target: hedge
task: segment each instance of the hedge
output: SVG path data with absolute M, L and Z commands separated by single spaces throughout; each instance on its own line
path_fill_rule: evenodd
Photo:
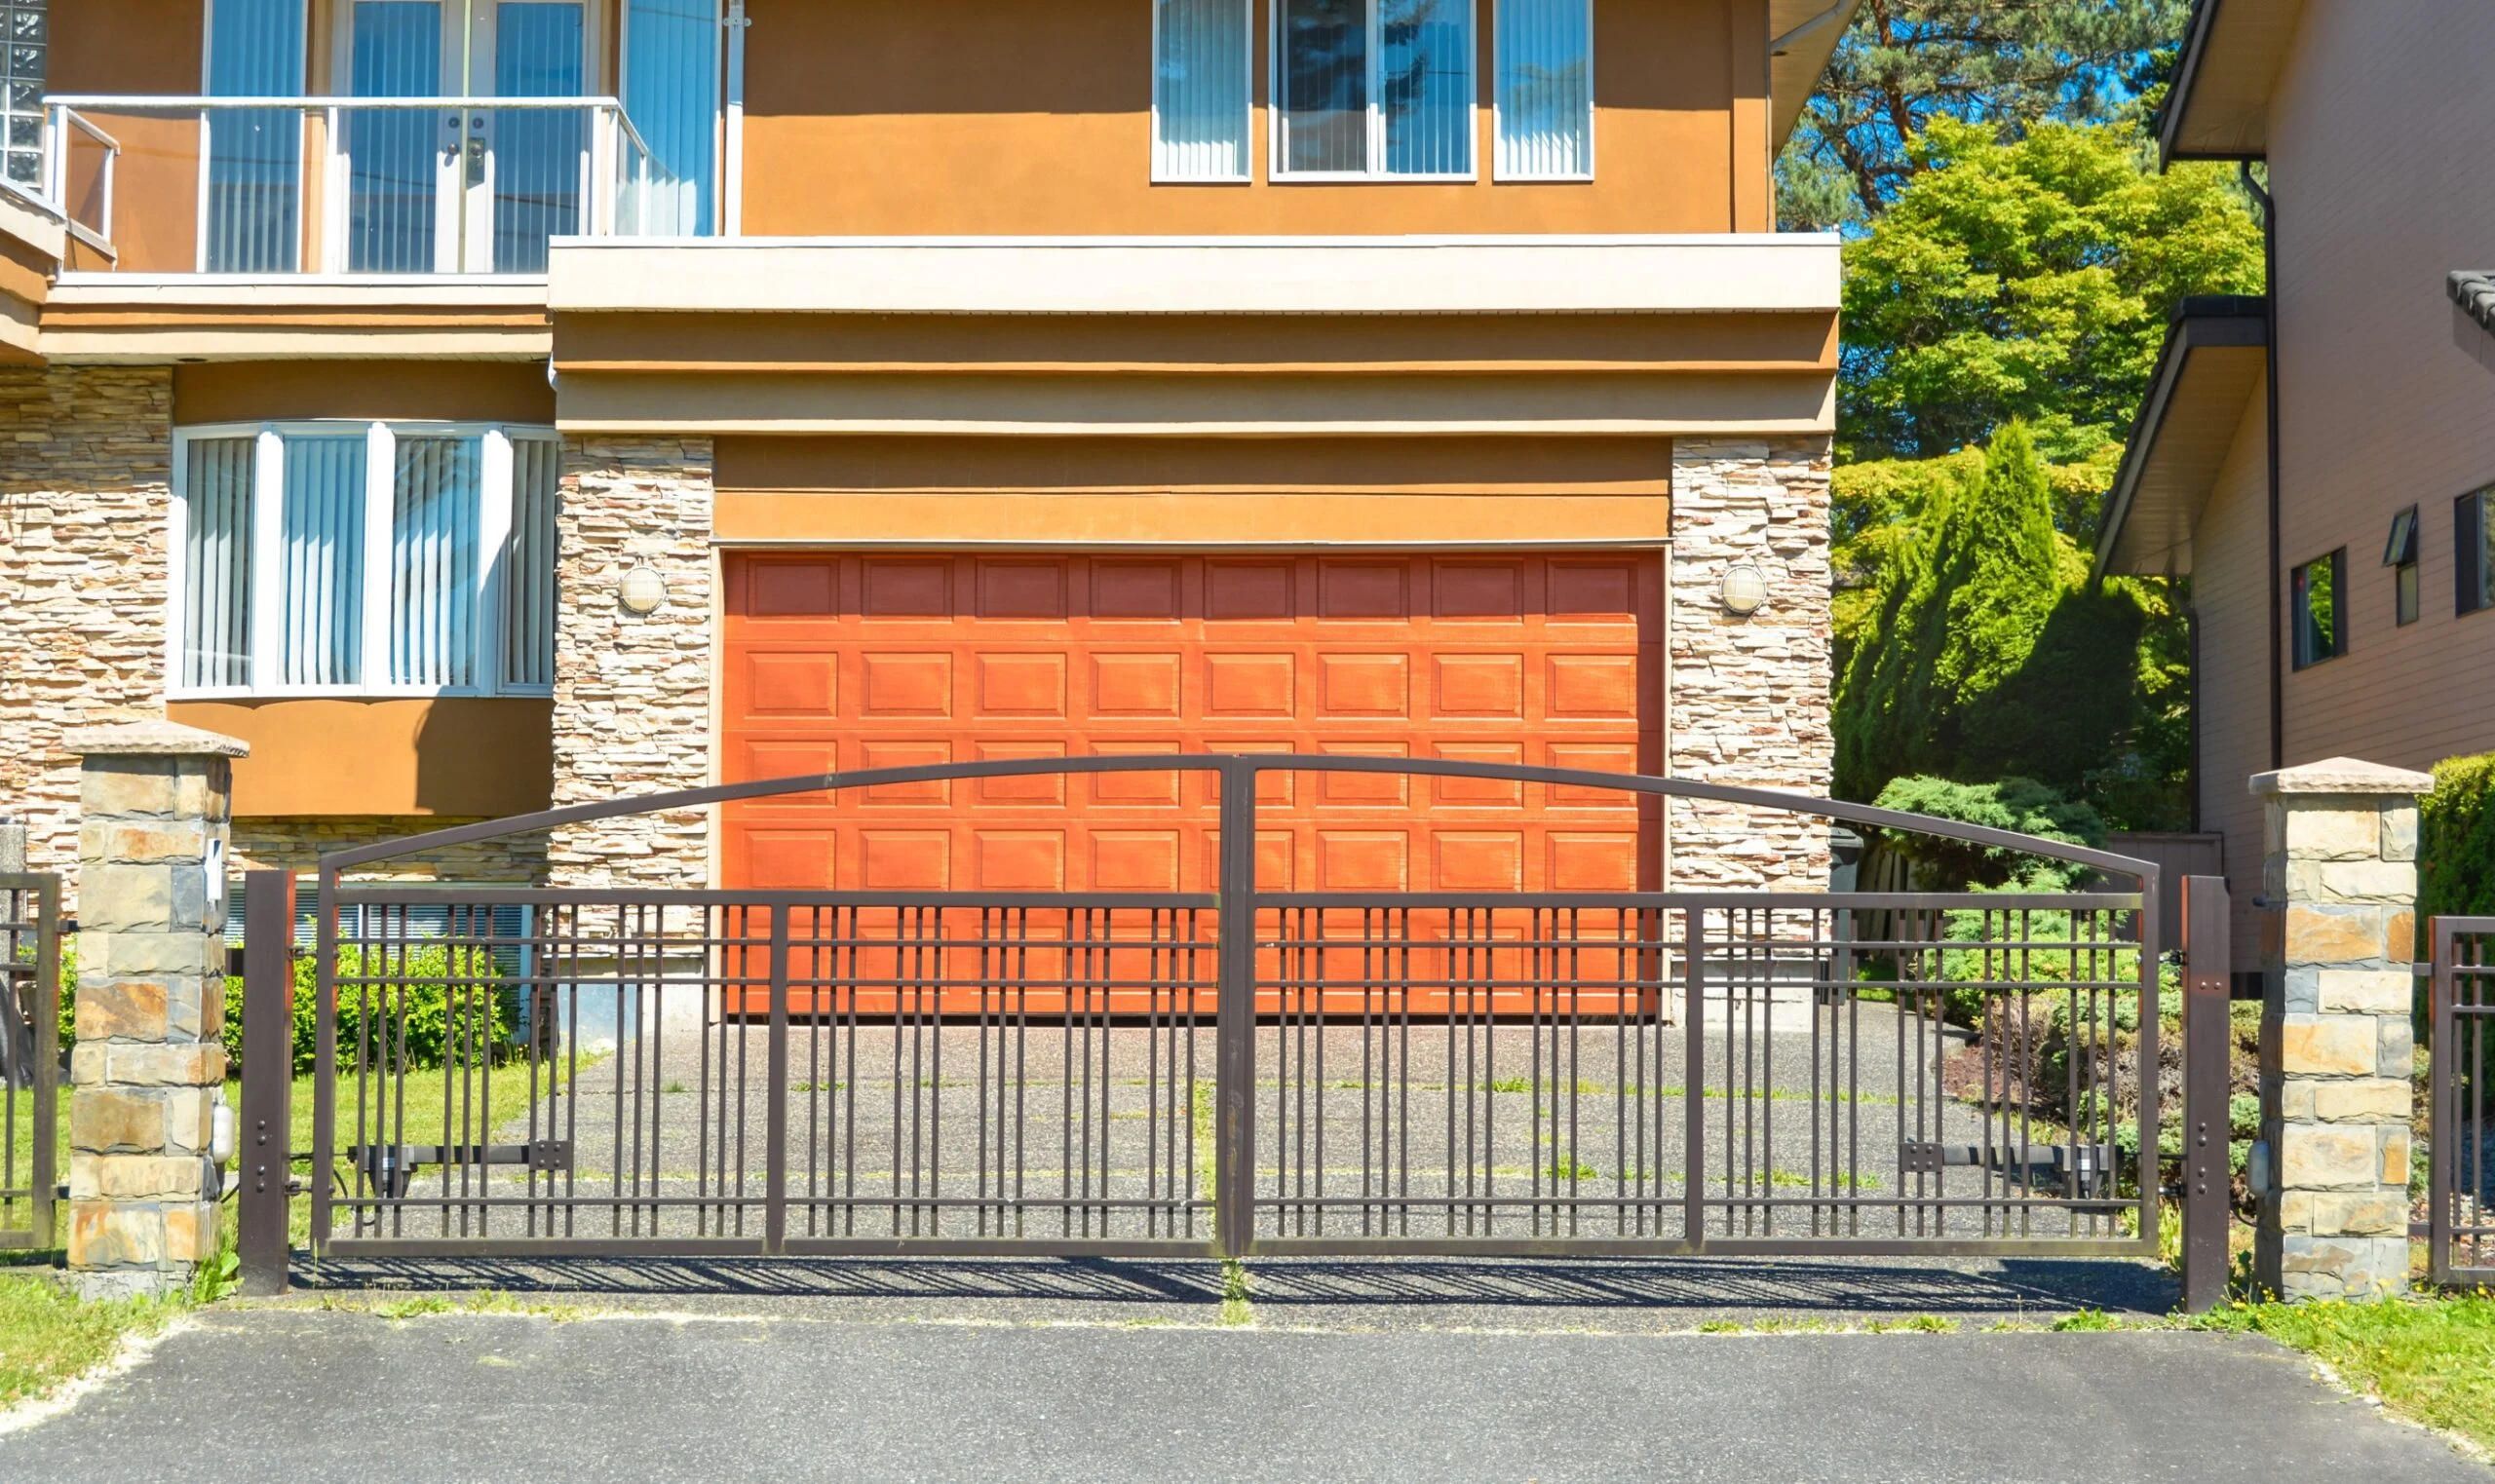
M 470 984 L 446 985 L 455 964 L 461 980 L 498 981 L 502 976 L 483 949 L 421 944 L 393 950 L 386 975 L 379 953 L 372 954 L 372 973 L 379 982 L 368 989 L 347 982 L 335 1022 L 341 1065 L 351 1065 L 361 1038 L 366 1035 L 364 1001 L 373 1000 L 373 1028 L 403 1026 L 403 1044 L 389 1046 L 390 1058 L 415 1070 L 439 1068 L 454 1055 L 462 1064 L 500 1059 L 517 1048 L 518 996 L 500 986 L 483 996 L 491 1014 L 480 1019 Z M 298 1076 L 313 1070 L 316 1048 L 317 961 L 308 953 L 294 959 L 292 1070 Z M 64 1057 L 75 1043 L 76 945 L 71 935 L 60 944 L 59 1042 Z M 226 977 L 226 1043 L 231 1065 L 240 1069 L 244 982 L 238 975 Z M 343 944 L 338 949 L 338 977 L 349 982 L 366 975 L 366 950 Z M 458 1025 L 453 1025 L 452 988 L 463 990 Z
M 2432 916 L 2495 916 L 2495 752 L 2447 759 L 2434 767 L 2435 789 L 2421 801 L 2419 851 L 2420 872 L 2419 927 L 2421 934 Z

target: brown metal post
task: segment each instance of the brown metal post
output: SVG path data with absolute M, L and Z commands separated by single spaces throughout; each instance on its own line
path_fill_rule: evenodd
M 293 1011 L 292 994 L 293 875 L 282 869 L 247 872 L 241 1129 L 238 1152 L 238 1259 L 244 1292 L 255 1295 L 282 1295 L 288 1288 L 289 1252 L 290 1103 Z
M 2206 1313 L 2223 1299 L 2227 1281 L 2231 1218 L 2230 1142 L 2230 902 L 2223 877 L 2193 876 L 2182 882 L 2184 976 L 2183 1307 L 2186 1313 Z
M 2429 1257 L 2431 1280 L 2439 1286 L 2452 1282 L 2456 1177 L 2463 1163 L 2456 1141 L 2462 1130 L 2456 1096 L 2460 1068 L 2455 979 L 2456 935 L 2446 918 L 2430 918 L 2427 934 L 2433 956 L 2430 994 Z
M 32 1241 L 37 1248 L 49 1248 L 56 1240 L 58 1107 L 62 1069 L 58 1036 L 60 995 L 58 950 L 60 879 L 49 874 L 37 882 L 37 992 L 34 999 L 32 1085 L 34 1089 L 32 1116 Z
M 769 945 L 769 997 L 767 1046 L 768 1082 L 766 1094 L 765 1251 L 775 1255 L 784 1252 L 787 1233 L 788 1128 L 789 944 L 792 905 L 776 905 L 768 909 L 771 922 Z M 654 1025 L 646 1034 L 657 1035 Z
M 1245 758 L 1226 761 L 1219 773 L 1220 868 L 1218 884 L 1215 1122 L 1215 1235 L 1222 1256 L 1234 1258 L 1247 1254 L 1251 1235 L 1254 1166 L 1255 904 L 1255 835 L 1257 773 Z

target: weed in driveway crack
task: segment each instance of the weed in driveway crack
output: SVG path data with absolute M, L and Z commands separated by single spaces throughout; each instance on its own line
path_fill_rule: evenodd
M 1248 1273 L 1243 1263 L 1235 1258 L 1224 1259 L 1223 1272 L 1222 1304 L 1220 1322 L 1225 1327 L 1252 1325 L 1255 1321 L 1250 1301 L 1251 1292 Z

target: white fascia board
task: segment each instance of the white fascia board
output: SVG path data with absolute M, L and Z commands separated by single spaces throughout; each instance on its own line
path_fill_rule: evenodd
M 1828 234 L 1737 234 L 1705 236 L 1056 238 L 557 239 L 551 258 L 549 308 L 557 313 L 1095 314 L 1246 315 L 1833 312 L 1839 307 L 1840 239 Z
M 65 256 L 67 234 L 63 222 L 13 192 L 0 191 L 0 231 L 19 241 L 38 254 L 57 263 Z
M 152 308 L 455 311 L 465 309 L 544 309 L 548 299 L 544 278 L 448 278 L 433 276 L 363 276 L 157 274 L 77 272 L 60 274 L 52 287 L 49 303 L 57 307 L 85 309 Z

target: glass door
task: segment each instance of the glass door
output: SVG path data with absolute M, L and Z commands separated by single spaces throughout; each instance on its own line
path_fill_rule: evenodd
M 349 108 L 341 115 L 347 173 L 346 270 L 355 273 L 431 273 L 458 270 L 457 182 L 463 170 L 467 130 L 464 110 Z M 464 67 L 459 48 L 461 27 L 442 0 L 353 0 L 350 16 L 349 93 L 358 97 L 430 98 L 457 95 Z
M 546 271 L 550 237 L 582 233 L 590 165 L 590 121 L 583 109 L 509 108 L 484 112 L 482 171 L 471 171 L 467 181 L 470 271 L 535 275 Z M 583 0 L 480 0 L 471 71 L 496 98 L 577 97 L 585 95 L 585 21 Z
M 347 161 L 345 268 L 351 273 L 543 273 L 549 237 L 583 231 L 589 166 L 590 119 L 584 110 L 497 108 L 481 105 L 458 109 L 345 109 L 342 124 Z M 578 97 L 586 81 L 586 18 L 583 0 L 349 0 L 348 92 L 359 97 Z

